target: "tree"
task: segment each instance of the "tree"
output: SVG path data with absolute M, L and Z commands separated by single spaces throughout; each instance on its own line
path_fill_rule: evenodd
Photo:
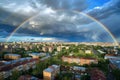
M 10 79 L 11 80 L 17 80 L 19 78 L 20 74 L 20 72 L 16 70 L 15 69 L 12 73 L 12 75 Z
M 72 75 L 74 74 L 70 73 L 60 73 L 62 74 L 58 74 L 55 80 L 72 80 Z
M 0 80 L 4 80 L 4 77 L 2 76 L 0 76 Z
M 116 80 L 120 80 L 120 70 L 118 69 L 116 69 L 112 71 L 113 74 L 116 79 Z
M 81 75 L 81 80 L 90 80 L 90 76 L 88 75 L 83 75 L 82 77 Z

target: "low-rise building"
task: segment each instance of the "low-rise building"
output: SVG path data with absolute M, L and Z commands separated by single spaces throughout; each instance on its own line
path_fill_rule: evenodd
M 44 80 L 54 80 L 56 75 L 60 72 L 60 66 L 56 65 L 53 65 L 49 67 L 43 71 L 43 74 Z
M 42 51 L 47 52 L 48 51 L 48 47 L 47 46 L 43 46 L 45 47 L 42 47 Z
M 92 50 L 85 50 L 86 55 L 87 54 L 91 54 L 92 52 Z
M 19 77 L 18 80 L 43 80 L 36 77 L 29 75 L 23 75 Z
M 104 54 L 107 53 L 101 50 L 96 50 L 101 54 Z
M 104 59 L 112 59 L 110 58 L 120 59 L 120 57 L 114 54 L 106 54 L 104 57 Z
M 4 57 L 4 59 L 11 59 L 15 60 L 21 58 L 21 55 L 17 54 L 5 54 Z
M 109 67 L 110 65 L 110 70 L 115 69 L 120 69 L 120 57 L 119 59 L 117 58 L 112 58 L 108 60 L 110 61 Z
M 69 48 L 69 46 L 64 47 L 68 50 Z
M 97 64 L 98 62 L 98 60 L 94 58 L 82 58 L 70 56 L 63 56 L 62 59 L 64 62 L 72 63 L 76 63 L 80 65 L 88 64 L 89 66 L 89 64 L 93 63 Z
M 52 46 L 50 46 L 49 48 L 48 46 L 48 50 L 50 53 L 54 51 L 54 47 Z
M 38 61 L 38 59 L 25 58 L 21 58 L 17 60 L 13 60 L 9 62 L 11 64 L 6 64 L 2 66 L 0 66 L 0 78 L 4 78 L 2 79 L 7 78 L 12 75 L 12 71 L 17 71 L 15 70 L 20 71 L 24 71 L 29 69 L 32 68 L 34 69 L 36 66 L 35 65 Z
M 76 72 L 77 72 L 81 75 L 87 74 L 86 73 L 86 68 L 85 67 L 73 66 L 73 71 Z
M 28 55 L 33 57 L 31 58 L 39 58 L 47 55 L 45 54 L 47 53 L 31 53 Z
M 61 51 L 62 49 L 61 45 L 60 47 L 59 45 L 57 48 L 57 51 Z
M 86 68 L 85 67 L 73 66 L 73 70 L 78 71 L 80 71 L 85 72 L 86 70 Z

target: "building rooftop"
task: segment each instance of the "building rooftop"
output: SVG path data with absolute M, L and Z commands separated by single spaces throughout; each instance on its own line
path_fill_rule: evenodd
M 118 56 L 111 56 L 107 55 L 103 58 L 108 59 L 120 59 L 120 57 Z
M 111 64 L 115 65 L 117 69 L 118 67 L 120 70 L 120 57 L 119 59 L 117 58 L 112 58 L 114 59 L 109 59 Z
M 36 77 L 29 75 L 24 75 L 20 76 L 18 80 L 43 80 Z
M 7 64 L 3 66 L 0 66 L 0 72 L 4 71 L 8 71 L 14 68 L 15 67 L 22 65 L 24 65 L 31 62 L 36 61 L 38 61 L 38 59 L 34 59 L 26 58 L 21 58 L 17 60 L 14 60 L 10 61 L 10 64 Z
M 6 54 L 4 55 L 13 56 L 21 56 L 18 54 Z
M 31 53 L 30 55 L 40 56 L 40 54 L 38 53 Z
M 101 50 L 97 50 L 98 52 L 102 54 L 107 53 Z
M 85 67 L 73 66 L 73 70 L 80 70 L 85 71 L 87 69 Z
M 33 56 L 42 56 L 47 54 L 45 53 L 31 53 L 28 55 Z
M 52 68 L 48 68 L 43 71 L 49 72 L 53 72 L 54 70 Z
M 59 67 L 58 65 L 53 65 L 51 66 L 55 68 L 55 69 Z
M 54 65 L 50 66 L 46 69 L 44 71 L 48 72 L 52 72 L 60 66 L 57 65 Z

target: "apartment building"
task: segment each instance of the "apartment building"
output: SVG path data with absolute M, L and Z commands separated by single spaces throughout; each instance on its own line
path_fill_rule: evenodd
M 53 66 L 50 66 L 46 69 L 43 71 L 43 74 L 44 80 L 54 80 L 56 75 L 60 72 L 60 66 L 56 65 L 51 65 Z
M 93 63 L 97 64 L 98 62 L 98 60 L 94 58 L 82 58 L 70 56 L 63 56 L 62 59 L 62 61 L 70 63 L 76 63 L 80 65 L 88 64 L 88 65 L 92 63 Z
M 0 66 L 0 78 L 6 78 L 12 75 L 12 72 L 16 70 L 19 71 L 25 71 L 31 69 L 29 68 L 33 68 L 33 69 L 37 66 L 35 64 L 40 60 L 37 59 L 25 58 L 21 58 L 17 60 L 13 60 L 8 63 L 4 65 Z
M 5 54 L 4 57 L 4 59 L 11 59 L 16 60 L 21 58 L 21 55 L 17 54 Z

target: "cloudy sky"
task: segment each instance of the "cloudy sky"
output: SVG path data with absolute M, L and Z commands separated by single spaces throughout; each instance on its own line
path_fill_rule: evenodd
M 113 37 L 118 41 L 120 41 L 120 24 L 119 26 L 120 18 L 120 0 L 1 0 L 0 3 L 0 42 L 8 41 L 35 41 L 39 42 L 40 41 L 45 41 L 49 42 L 54 41 L 61 41 L 80 42 L 114 42 Z M 106 27 L 107 28 L 103 28 L 102 24 Z

